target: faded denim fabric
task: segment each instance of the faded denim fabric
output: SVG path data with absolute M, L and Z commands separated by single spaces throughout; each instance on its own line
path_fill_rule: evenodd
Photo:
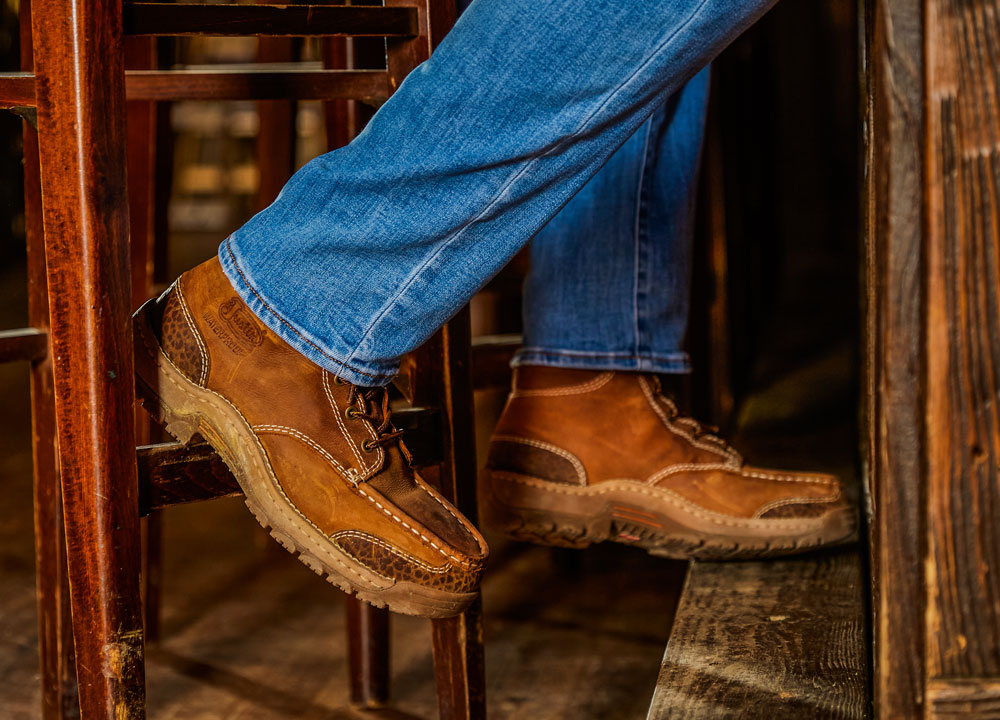
M 524 347 L 515 355 L 514 364 L 674 373 L 690 372 L 690 360 L 683 347 L 688 320 L 694 209 L 707 102 L 710 70 L 704 69 L 660 107 L 532 240 L 524 301 Z
M 558 212 L 638 129 L 775 0 L 474 0 L 429 61 L 414 70 L 351 145 L 313 160 L 294 175 L 274 203 L 233 234 L 219 249 L 220 261 L 238 293 L 267 326 L 313 361 L 357 385 L 383 385 L 396 373 L 399 357 L 424 342 Z M 632 316 L 641 323 L 626 349 L 637 361 L 665 352 L 669 369 L 674 349 L 655 344 L 647 330 L 657 312 L 648 307 Z M 662 261 L 650 260 L 633 296 L 645 305 Z M 642 241 L 632 245 L 653 255 L 656 242 Z M 529 334 L 529 341 L 547 349 L 550 341 Z

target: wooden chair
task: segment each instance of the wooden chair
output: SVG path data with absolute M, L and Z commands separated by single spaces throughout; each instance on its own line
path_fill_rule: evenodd
M 145 712 L 139 518 L 155 509 L 239 492 L 223 464 L 207 446 L 153 445 L 136 448 L 129 319 L 133 285 L 148 293 L 150 262 L 130 264 L 127 216 L 125 102 L 188 99 L 386 99 L 410 69 L 423 61 L 454 19 L 452 3 L 434 0 L 389 0 L 381 7 L 204 5 L 57 0 L 35 14 L 22 2 L 23 73 L 0 75 L 0 107 L 13 107 L 26 116 L 25 139 L 31 329 L 0 334 L 0 359 L 32 359 L 33 412 L 43 709 L 45 718 L 70 716 L 77 696 L 84 717 L 142 717 Z M 398 414 L 426 463 L 438 463 L 440 487 L 466 514 L 475 517 L 475 471 L 469 319 L 466 309 L 407 361 L 399 385 L 414 407 Z M 126 72 L 123 37 L 190 34 L 313 35 L 383 37 L 386 43 L 386 70 L 264 70 L 162 71 L 142 68 Z M 471 718 L 484 716 L 480 602 L 459 617 L 432 623 L 441 717 Z M 387 614 L 353 602 L 349 607 L 353 698 L 363 705 L 380 705 L 387 695 Z M 150 245 L 133 243 L 133 251 L 145 258 Z M 149 170 L 131 157 L 130 172 Z

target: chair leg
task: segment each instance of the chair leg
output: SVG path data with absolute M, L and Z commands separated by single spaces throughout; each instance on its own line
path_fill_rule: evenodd
M 68 586 L 57 453 L 51 348 L 45 358 L 32 364 L 30 375 L 32 421 L 34 488 L 34 519 L 42 716 L 43 720 L 58 720 L 79 716 Z M 23 145 L 29 324 L 33 327 L 47 330 L 49 323 L 37 132 L 28 122 L 23 121 Z M 23 0 L 20 11 L 21 68 L 26 71 L 33 70 L 30 0 Z
M 74 659 L 58 467 L 51 354 L 32 365 L 30 377 L 31 390 L 34 484 L 34 519 L 39 632 L 39 647 L 42 688 L 42 716 L 44 720 L 57 720 L 78 716 Z M 41 329 L 48 328 L 48 313 L 36 133 L 26 121 L 24 131 L 26 231 L 28 244 L 29 319 L 32 326 Z
M 36 6 L 31 18 L 34 43 L 43 214 L 59 460 L 80 707 L 84 717 L 144 718 L 144 674 L 139 575 L 139 532 L 135 458 L 126 187 L 125 182 L 124 82 L 121 49 L 121 3 L 110 0 L 50 0 L 41 13 Z
M 259 125 L 256 149 L 260 180 L 256 200 L 256 211 L 262 210 L 272 203 L 294 171 L 297 103 L 290 100 L 268 100 L 257 102 Z M 270 38 L 261 37 L 258 41 L 258 61 L 263 63 L 292 61 L 294 57 L 293 39 L 284 37 Z
M 477 598 L 471 607 L 458 617 L 432 621 L 433 650 L 440 720 L 482 720 L 485 716 L 485 688 L 481 598 Z
M 445 459 L 441 475 L 441 488 L 444 495 L 474 523 L 477 515 L 476 488 L 477 464 L 476 457 L 473 395 L 470 371 L 470 350 L 471 336 L 470 313 L 467 305 L 441 331 L 440 340 L 443 359 L 442 407 L 445 421 Z M 459 617 L 433 621 L 433 646 L 440 719 L 445 720 L 480 720 L 485 717 L 485 687 L 481 597 Z
M 390 685 L 389 658 L 389 612 L 383 608 L 376 608 L 359 600 L 352 594 L 346 597 L 346 614 L 348 638 L 348 655 L 352 704 L 365 708 L 376 708 L 388 702 Z

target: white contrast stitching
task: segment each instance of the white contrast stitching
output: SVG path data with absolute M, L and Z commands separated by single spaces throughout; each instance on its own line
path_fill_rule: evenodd
M 564 396 L 587 393 L 599 389 L 609 382 L 614 376 L 615 372 L 605 372 L 584 383 L 550 389 L 526 390 L 519 390 L 515 384 L 510 397 L 549 397 Z
M 544 450 L 553 452 L 568 460 L 574 467 L 577 473 L 578 482 L 582 485 L 587 485 L 587 473 L 581 461 L 573 454 L 557 446 L 544 442 L 531 439 L 507 435 L 495 435 L 492 439 L 493 442 L 510 442 L 523 444 Z
M 671 422 L 656 401 L 644 377 L 640 377 L 639 382 L 648 403 L 664 424 L 666 428 L 675 434 L 688 440 L 692 445 L 713 453 L 720 455 L 731 462 L 733 468 L 739 468 L 741 457 L 732 449 L 727 447 L 722 443 L 717 446 L 708 445 L 694 438 L 692 434 L 683 431 Z
M 349 475 L 351 471 L 344 469 L 331 454 L 306 435 L 297 430 L 286 426 L 265 424 L 252 426 L 252 430 L 256 432 L 276 432 L 291 435 L 301 440 L 318 452 L 336 468 Z M 358 484 L 355 489 L 364 497 L 371 501 L 381 510 L 420 538 L 444 556 L 463 565 L 468 563 L 450 554 L 425 535 L 386 508 L 371 496 Z
M 484 561 L 471 559 L 465 560 L 449 554 L 443 550 L 435 543 L 398 517 L 389 511 L 365 492 L 361 487 L 356 487 L 360 494 L 370 500 L 385 513 L 422 539 L 441 554 L 457 563 L 462 567 L 474 569 L 482 566 Z M 303 514 L 285 492 L 278 480 L 259 438 L 254 434 L 254 440 L 257 444 L 265 461 L 270 476 L 274 486 L 291 508 L 306 522 L 324 537 L 328 537 L 313 521 Z M 227 405 L 245 422 L 247 427 L 253 431 L 253 427 L 238 408 L 227 399 L 219 393 L 209 388 L 200 388 L 217 397 Z M 184 376 L 159 346 L 153 346 L 154 352 L 165 359 L 182 376 Z M 184 392 L 189 392 L 173 378 L 167 375 L 166 379 Z M 345 470 L 333 459 L 333 466 L 342 472 L 350 479 L 352 473 Z M 326 451 L 321 449 L 321 453 L 328 458 L 332 458 Z M 234 424 L 226 422 L 235 429 L 239 429 Z M 363 579 L 363 576 L 352 570 L 351 571 Z M 144 344 L 148 342 L 144 336 Z M 477 542 L 482 549 L 482 544 Z M 273 426 L 281 428 L 285 426 Z
M 833 495 L 824 497 L 799 497 L 776 500 L 766 504 L 757 510 L 752 517 L 754 518 L 763 519 L 762 516 L 768 511 L 785 506 L 807 504 L 828 504 L 839 500 L 841 494 L 839 491 Z
M 368 471 L 362 459 L 358 448 L 352 437 L 348 432 L 341 416 L 340 410 L 338 405 L 333 397 L 328 384 L 328 372 L 322 369 L 321 373 L 322 385 L 326 396 L 329 402 L 338 425 L 342 433 L 347 440 L 358 462 L 359 466 L 363 472 L 367 473 Z
M 292 510 L 297 515 L 324 538 L 329 538 L 315 523 L 302 513 L 286 494 L 275 476 L 269 460 L 258 437 L 253 434 L 254 440 L 260 450 L 267 470 L 273 485 Z M 356 576 L 368 586 L 372 586 L 371 581 L 342 559 L 332 552 L 329 548 L 319 547 L 309 549 L 326 555 L 344 570 Z M 147 348 L 161 357 L 180 375 L 184 375 L 172 360 L 163 351 L 158 345 L 150 346 L 148 339 L 143 332 L 143 342 Z M 208 388 L 201 388 L 224 402 L 250 427 L 249 423 L 240 410 L 219 393 Z M 190 392 L 173 378 L 166 374 L 165 379 L 183 392 Z M 275 509 L 284 516 L 291 517 L 279 504 Z M 234 429 L 238 429 L 234 423 L 226 420 L 226 424 Z M 355 563 L 360 562 L 351 557 Z
M 397 556 L 422 568 L 430 572 L 441 574 L 447 573 L 453 567 L 449 562 L 442 566 L 433 566 L 396 548 L 378 537 L 370 534 L 354 530 L 346 530 L 335 533 L 331 538 L 336 540 L 342 537 L 354 537 L 365 540 L 381 547 Z
M 201 370 L 198 383 L 203 388 L 207 380 L 208 360 L 208 355 L 206 347 L 199 331 L 192 318 L 182 291 L 182 285 L 179 278 L 175 290 L 182 313 L 198 345 L 201 356 Z
M 493 471 L 492 476 L 537 488 L 549 492 L 574 495 L 600 495 L 607 494 L 620 490 L 654 497 L 668 502 L 695 516 L 720 525 L 738 527 L 757 528 L 776 527 L 789 530 L 806 529 L 812 528 L 816 523 L 798 523 L 780 520 L 741 520 L 703 509 L 687 500 L 678 494 L 664 488 L 655 487 L 656 493 L 652 488 L 630 484 L 624 487 L 619 485 L 608 487 L 613 481 L 602 482 L 599 486 L 580 488 L 555 484 L 503 471 Z

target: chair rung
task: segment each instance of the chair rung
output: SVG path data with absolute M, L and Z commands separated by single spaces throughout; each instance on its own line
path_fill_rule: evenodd
M 47 353 L 47 332 L 33 328 L 25 328 L 13 330 L 0 331 L 0 363 L 20 361 L 30 361 L 39 360 L 45 357 Z
M 381 70 L 221 70 L 213 71 L 191 70 L 159 71 L 126 71 L 126 95 L 128 99 L 153 101 L 242 99 L 247 100 L 291 99 L 306 100 L 351 99 L 378 101 L 389 97 L 387 73 Z
M 184 445 L 177 442 L 137 447 L 137 461 L 139 484 L 139 509 L 142 516 L 148 515 L 150 511 L 175 505 L 242 494 L 242 490 L 223 461 L 207 443 Z
M 161 36 L 208 35 L 219 36 L 236 35 L 299 36 L 345 36 L 410 37 L 418 35 L 416 7 L 392 7 L 309 5 L 265 5 L 126 2 L 122 13 L 125 34 Z
M 35 105 L 35 93 L 34 74 L 25 72 L 15 72 L 13 73 L 0 73 L 0 108 Z

